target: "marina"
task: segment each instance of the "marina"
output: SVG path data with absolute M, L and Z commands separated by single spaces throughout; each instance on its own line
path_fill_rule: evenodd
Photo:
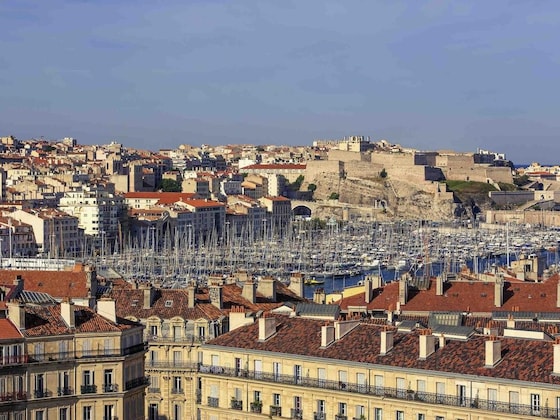
M 440 224 L 431 222 L 407 221 L 392 223 L 330 222 L 323 228 L 313 228 L 311 223 L 296 221 L 287 235 L 280 235 L 272 231 L 260 237 L 248 235 L 218 237 L 214 236 L 200 243 L 176 236 L 159 244 L 127 245 L 121 252 L 98 256 L 96 262 L 99 267 L 111 267 L 127 280 L 148 280 L 160 283 L 164 287 L 182 288 L 190 282 L 205 284 L 209 275 L 229 276 L 239 271 L 247 271 L 257 278 L 268 275 L 286 282 L 292 272 L 302 273 L 306 279 L 306 288 L 321 287 L 332 290 L 357 283 L 365 274 L 378 273 L 385 282 L 395 281 L 406 271 L 415 277 L 436 275 L 442 272 L 457 273 L 466 267 L 474 273 L 491 271 L 496 265 L 507 266 L 522 255 L 544 254 L 548 266 L 558 264 L 558 246 L 560 242 L 560 230 L 524 225 L 484 225 L 473 227 L 457 224 Z

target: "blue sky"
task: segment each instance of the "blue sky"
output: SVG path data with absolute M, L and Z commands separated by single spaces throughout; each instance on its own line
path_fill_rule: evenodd
M 474 152 L 479 147 L 504 153 L 515 162 L 560 163 L 560 82 L 560 1 L 388 1 L 321 1 L 117 0 L 47 1 L 1 0 L 0 9 L 0 135 L 12 134 L 21 139 L 44 136 L 47 140 L 71 136 L 86 144 L 117 140 L 127 145 L 155 150 L 185 143 L 196 145 L 239 143 L 310 144 L 314 139 L 364 135 L 424 150 L 449 149 Z

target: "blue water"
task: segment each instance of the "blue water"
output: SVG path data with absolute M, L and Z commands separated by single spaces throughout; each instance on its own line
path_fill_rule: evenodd
M 407 271 L 400 271 L 396 273 L 394 269 L 389 270 L 385 269 L 380 270 L 376 269 L 365 272 L 359 275 L 343 278 L 327 278 L 323 284 L 317 285 L 305 285 L 304 294 L 306 298 L 312 299 L 314 291 L 319 288 L 323 288 L 327 294 L 342 290 L 347 287 L 354 286 L 368 274 L 381 274 L 384 283 L 388 283 L 394 281 L 398 281 L 400 276 Z M 502 256 L 484 257 L 478 257 L 478 273 L 491 272 L 494 266 L 507 266 L 507 255 L 500 255 Z M 558 256 L 557 252 L 544 250 L 536 254 L 545 258 L 546 266 L 553 264 L 558 264 Z M 439 262 L 431 264 L 431 275 L 436 276 L 440 274 L 443 269 L 443 264 Z M 467 267 L 474 272 L 472 260 L 466 262 Z M 460 267 L 456 266 L 449 269 L 450 272 L 458 272 Z M 410 273 L 419 276 L 423 275 L 423 271 L 419 270 L 415 273 Z M 516 259 L 515 254 L 510 254 L 510 262 Z

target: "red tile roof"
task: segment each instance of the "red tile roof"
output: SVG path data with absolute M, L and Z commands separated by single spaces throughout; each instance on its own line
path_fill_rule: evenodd
M 560 377 L 552 374 L 553 362 L 553 342 L 510 338 L 500 338 L 502 349 L 502 360 L 493 368 L 485 368 L 485 341 L 489 338 L 484 336 L 474 336 L 467 341 L 449 340 L 443 348 L 439 348 L 425 360 L 419 360 L 419 334 L 415 331 L 411 333 L 395 333 L 393 350 L 384 356 L 380 356 L 380 332 L 383 327 L 366 323 L 361 323 L 341 339 L 326 348 L 321 348 L 321 327 L 324 321 L 276 316 L 278 326 L 275 334 L 264 342 L 258 340 L 258 323 L 242 327 L 211 340 L 207 344 L 241 349 L 281 353 L 307 357 L 314 357 L 423 370 L 508 379 L 560 385 Z
M 541 283 L 513 281 L 504 281 L 503 303 L 501 307 L 495 307 L 494 302 L 494 283 L 489 282 L 457 280 L 445 283 L 444 292 L 440 297 L 436 295 L 436 280 L 432 279 L 428 290 L 418 290 L 409 288 L 407 304 L 401 305 L 401 311 L 408 312 L 459 311 L 479 313 L 488 313 L 501 310 L 509 311 L 513 310 L 535 312 L 560 312 L 560 308 L 556 306 L 559 275 L 555 275 Z M 366 305 L 364 293 L 345 298 L 338 302 L 342 310 L 347 310 L 352 306 L 366 306 L 368 310 L 394 310 L 399 299 L 399 282 L 392 282 L 375 291 L 373 300 Z
M 250 169 L 273 170 L 306 170 L 306 164 L 254 164 L 252 165 L 246 166 L 241 170 Z
M 11 340 L 21 338 L 23 338 L 22 334 L 19 331 L 11 321 L 7 319 L 0 319 L 0 340 Z
M 54 297 L 86 298 L 88 294 L 87 275 L 85 271 L 63 271 L 29 270 L 0 270 L 0 285 L 12 285 L 15 278 L 19 275 L 24 282 L 24 289 L 28 291 L 33 291 L 47 293 Z

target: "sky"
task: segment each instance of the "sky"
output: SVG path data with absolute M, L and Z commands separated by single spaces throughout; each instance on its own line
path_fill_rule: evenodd
M 114 140 L 127 146 L 154 150 L 189 145 L 237 143 L 311 145 L 315 139 L 337 139 L 351 135 L 363 135 L 422 150 L 450 150 L 473 152 L 478 148 L 504 153 L 516 163 L 560 164 L 560 70 L 560 1 L 550 0 L 485 1 L 313 0 L 246 0 L 232 1 L 210 0 L 0 0 L 0 135 L 13 135 L 19 139 L 75 137 L 80 144 L 105 144 Z

